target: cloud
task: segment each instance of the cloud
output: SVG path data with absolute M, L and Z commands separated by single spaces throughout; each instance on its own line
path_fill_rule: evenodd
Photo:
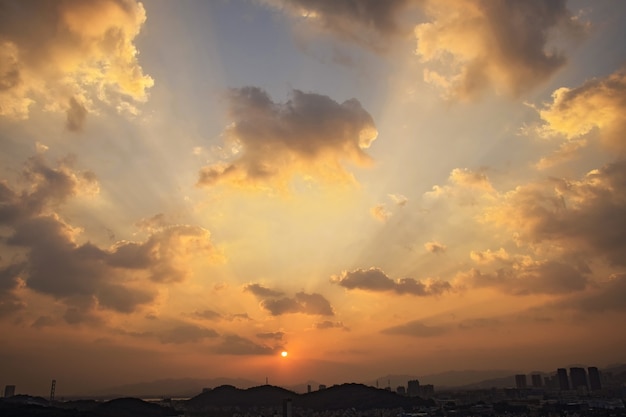
M 516 234 L 518 242 L 531 245 L 545 243 L 578 257 L 582 254 L 603 258 L 615 266 L 626 266 L 626 182 L 626 160 L 619 160 L 591 171 L 578 180 L 553 178 L 543 181 L 537 181 L 520 186 L 502 196 L 498 202 L 486 210 L 484 221 L 506 227 Z
M 424 282 L 416 280 L 412 278 L 403 278 L 395 281 L 390 278 L 379 268 L 372 267 L 366 270 L 358 269 L 351 271 L 343 271 L 340 275 L 331 277 L 331 282 L 335 283 L 347 289 L 358 289 L 376 292 L 392 291 L 398 294 L 406 294 L 418 296 L 425 296 L 440 295 L 453 289 L 449 282 L 438 280 L 428 280 Z
M 549 261 L 541 261 L 527 262 L 523 264 L 516 264 L 510 268 L 500 268 L 493 272 L 485 272 L 475 269 L 459 274 L 457 278 L 460 283 L 472 287 L 493 287 L 510 294 L 517 295 L 544 294 L 565 294 L 584 290 L 588 283 L 586 272 L 566 263 L 551 260 Z
M 418 320 L 414 321 L 411 321 L 404 324 L 387 328 L 381 331 L 381 333 L 391 335 L 402 335 L 420 338 L 426 338 L 439 336 L 449 332 L 450 328 L 443 326 L 430 326 L 425 324 Z
M 309 294 L 304 292 L 297 292 L 294 298 L 285 297 L 276 299 L 266 299 L 261 301 L 260 306 L 268 311 L 274 316 L 293 313 L 299 313 L 311 315 L 333 316 L 334 312 L 332 307 L 327 299 L 323 295 L 316 293 Z
M 350 331 L 350 329 L 343 324 L 344 323 L 339 321 L 335 322 L 327 320 L 326 320 L 324 321 L 315 323 L 313 328 L 325 330 L 326 329 L 341 329 L 345 331 Z
M 578 140 L 576 141 L 570 141 L 561 144 L 558 150 L 547 156 L 541 158 L 534 166 L 539 170 L 544 170 L 552 167 L 556 165 L 564 163 L 574 159 L 579 156 L 579 150 L 583 148 L 587 145 L 587 141 L 583 140 Z
M 257 333 L 256 336 L 257 337 L 261 339 L 278 340 L 278 341 L 282 340 L 284 336 L 284 332 L 277 332 Z
M 447 184 L 442 186 L 436 185 L 432 187 L 432 190 L 424 194 L 425 197 L 434 199 L 445 198 L 451 198 L 457 200 L 461 205 L 472 206 L 484 201 L 488 201 L 492 199 L 496 193 L 484 169 L 476 170 L 476 171 L 468 169 L 454 168 L 451 172 L 448 178 Z
M 283 188 L 297 174 L 310 178 L 329 181 L 353 181 L 352 177 L 343 166 L 344 161 L 360 164 L 367 164 L 371 160 L 364 151 L 376 139 L 377 133 L 372 117 L 364 110 L 356 99 L 351 99 L 339 104 L 327 96 L 294 90 L 286 103 L 274 103 L 266 92 L 256 87 L 245 87 L 240 89 L 232 89 L 228 96 L 230 106 L 229 111 L 231 122 L 224 132 L 224 136 L 236 151 L 232 159 L 207 166 L 200 170 L 198 186 L 208 186 L 224 183 L 242 186 L 271 187 Z
M 244 291 L 250 292 L 256 296 L 261 298 L 270 297 L 277 297 L 283 295 L 284 293 L 279 291 L 273 290 L 265 287 L 259 284 L 253 283 L 255 284 L 249 284 L 244 287 Z
M 157 336 L 162 343 L 167 344 L 173 344 L 196 343 L 207 338 L 214 338 L 218 337 L 218 334 L 215 330 L 189 324 L 183 324 L 158 333 Z
M 431 241 L 424 244 L 424 247 L 427 251 L 431 253 L 438 254 L 445 253 L 447 249 L 447 246 L 439 242 L 433 241 Z
M 388 196 L 392 201 L 395 204 L 402 207 L 406 205 L 408 201 L 407 197 L 401 194 L 388 194 Z
M 415 26 L 417 45 L 416 52 L 426 65 L 425 79 L 447 89 L 449 94 L 463 98 L 473 98 L 489 87 L 516 96 L 544 82 L 565 64 L 566 58 L 548 44 L 553 31 L 565 35 L 582 32 L 583 26 L 576 21 L 566 7 L 566 0 L 546 1 L 541 0 L 515 1 L 467 0 L 427 0 L 422 4 L 429 21 Z
M 386 222 L 391 216 L 393 214 L 388 210 L 384 204 L 379 204 L 370 209 L 370 214 L 377 220 L 382 222 Z
M 137 51 L 134 41 L 146 19 L 145 11 L 142 5 L 134 0 L 100 0 L 85 2 L 78 0 L 70 0 L 59 2 L 38 1 L 24 2 L 15 0 L 3 2 L 0 18 L 0 115 L 17 118 L 27 118 L 31 104 L 39 102 L 46 110 L 67 111 L 67 128 L 72 131 L 80 130 L 88 108 L 95 100 L 116 106 L 144 101 L 148 98 L 146 92 L 153 84 L 153 80 L 144 73 L 137 59 Z
M 555 91 L 552 96 L 553 101 L 539 110 L 540 116 L 546 124 L 547 133 L 559 133 L 569 140 L 577 139 L 597 129 L 602 143 L 611 149 L 622 151 L 626 150 L 626 77 L 626 70 L 622 69 L 605 78 L 593 79 L 576 88 L 561 88 Z
M 220 354 L 237 355 L 271 355 L 275 353 L 282 348 L 279 346 L 274 348 L 264 345 L 258 344 L 250 340 L 237 335 L 227 335 L 222 337 L 222 342 L 212 348 L 212 352 Z
M 202 311 L 197 311 L 193 313 L 194 316 L 202 319 L 211 320 L 218 320 L 222 318 L 223 316 L 219 313 L 212 310 L 207 309 Z
M 313 315 L 324 315 L 333 316 L 334 312 L 329 302 L 323 295 L 316 293 L 297 292 L 294 297 L 283 296 L 283 292 L 270 289 L 258 284 L 249 284 L 244 287 L 244 291 L 250 292 L 260 299 L 260 307 L 268 311 L 271 315 L 276 316 L 285 314 L 298 313 Z
M 69 101 L 69 106 L 66 112 L 67 116 L 66 123 L 66 129 L 70 131 L 75 132 L 82 131 L 83 127 L 87 114 L 87 110 L 85 106 L 77 101 L 73 96 Z
M 195 226 L 177 225 L 155 230 L 142 242 L 117 241 L 111 248 L 101 248 L 89 242 L 78 244 L 81 230 L 73 227 L 61 218 L 55 210 L 73 196 L 98 190 L 97 181 L 92 173 L 74 171 L 68 159 L 60 161 L 56 167 L 49 166 L 41 154 L 26 161 L 22 176 L 25 186 L 23 190 L 14 189 L 5 183 L 0 183 L 0 225 L 4 234 L 4 244 L 20 253 L 22 257 L 4 266 L 0 279 L 0 293 L 4 294 L 5 309 L 20 306 L 12 291 L 16 286 L 18 276 L 27 288 L 60 300 L 68 306 L 65 318 L 70 324 L 98 319 L 91 313 L 99 308 L 124 313 L 131 313 L 153 301 L 156 295 L 153 287 L 144 285 L 143 278 L 158 282 L 179 282 L 189 275 L 189 262 L 192 256 L 202 253 L 210 256 L 212 252 L 208 231 Z
M 511 258 L 508 253 L 504 248 L 500 248 L 500 249 L 496 251 L 491 251 L 489 248 L 485 251 L 470 251 L 470 258 L 475 262 L 479 264 L 490 264 L 497 261 L 503 262 L 507 261 Z
M 289 13 L 297 20 L 298 24 L 306 23 L 321 30 L 328 32 L 340 39 L 357 43 L 375 50 L 383 50 L 388 44 L 389 39 L 406 33 L 407 29 L 401 26 L 399 22 L 399 17 L 406 8 L 411 4 L 411 0 L 389 0 L 385 1 L 371 0 L 337 0 L 333 1 L 315 0 L 264 0 L 264 2 Z
M 554 307 L 574 309 L 586 313 L 601 313 L 609 311 L 615 311 L 626 312 L 626 274 L 622 273 L 613 275 L 610 280 L 596 284 L 595 287 L 585 292 L 554 303 Z

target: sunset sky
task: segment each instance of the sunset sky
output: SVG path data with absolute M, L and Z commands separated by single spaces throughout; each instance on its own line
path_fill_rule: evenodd
M 550 370 L 575 363 L 600 366 L 626 361 L 626 46 L 626 1 L 466 0 L 150 0 L 4 1 L 0 3 L 0 385 L 15 384 L 20 393 L 46 394 L 51 379 L 57 379 L 57 393 L 87 392 L 110 386 L 166 378 L 239 377 L 283 386 L 313 380 L 328 384 L 369 380 L 388 373 L 421 375 L 456 369 Z

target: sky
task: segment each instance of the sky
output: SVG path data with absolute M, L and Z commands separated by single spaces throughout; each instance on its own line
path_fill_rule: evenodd
M 626 360 L 626 160 L 626 3 L 621 1 L 377 0 L 92 0 L 2 0 L 0 8 L 0 384 L 15 384 L 18 392 L 46 395 L 51 379 L 57 379 L 57 395 L 93 391 L 114 385 L 168 378 L 235 377 L 285 386 L 312 380 L 328 384 L 369 380 L 389 373 L 418 375 L 464 369 L 552 370 L 575 362 L 602 367 Z

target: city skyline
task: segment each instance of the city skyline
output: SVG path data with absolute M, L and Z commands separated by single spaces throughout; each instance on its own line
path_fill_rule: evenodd
M 530 375 L 533 371 L 580 363 L 601 367 L 625 361 L 626 336 L 619 325 L 626 319 L 626 104 L 626 2 L 578 0 L 559 1 L 420 0 L 368 1 L 280 0 L 166 1 L 162 0 L 0 1 L 0 330 L 1 384 L 44 394 L 52 378 L 71 393 L 164 378 L 233 377 L 289 385 L 315 379 L 329 385 L 387 374 L 427 375 L 446 371 L 509 369 Z

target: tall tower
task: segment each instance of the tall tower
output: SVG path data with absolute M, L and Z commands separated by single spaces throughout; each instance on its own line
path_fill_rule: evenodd
M 557 377 L 560 391 L 567 391 L 570 389 L 568 376 L 567 374 L 567 370 L 564 368 L 558 368 L 557 371 Z
M 407 395 L 410 397 L 414 397 L 419 396 L 420 390 L 420 385 L 419 380 L 415 379 L 416 380 L 409 380 L 408 382 L 407 391 Z
M 50 398 L 51 403 L 53 400 L 54 402 L 55 397 L 55 393 L 56 381 L 54 378 L 51 383 Z
M 571 388 L 574 390 L 581 389 L 588 390 L 587 376 L 584 368 L 578 367 L 571 367 L 570 370 Z
M 593 391 L 602 389 L 601 380 L 599 371 L 597 367 L 590 367 L 586 370 L 588 371 L 589 381 L 590 390 Z
M 515 375 L 516 388 L 519 389 L 523 389 L 527 388 L 527 379 L 525 374 L 519 374 Z

